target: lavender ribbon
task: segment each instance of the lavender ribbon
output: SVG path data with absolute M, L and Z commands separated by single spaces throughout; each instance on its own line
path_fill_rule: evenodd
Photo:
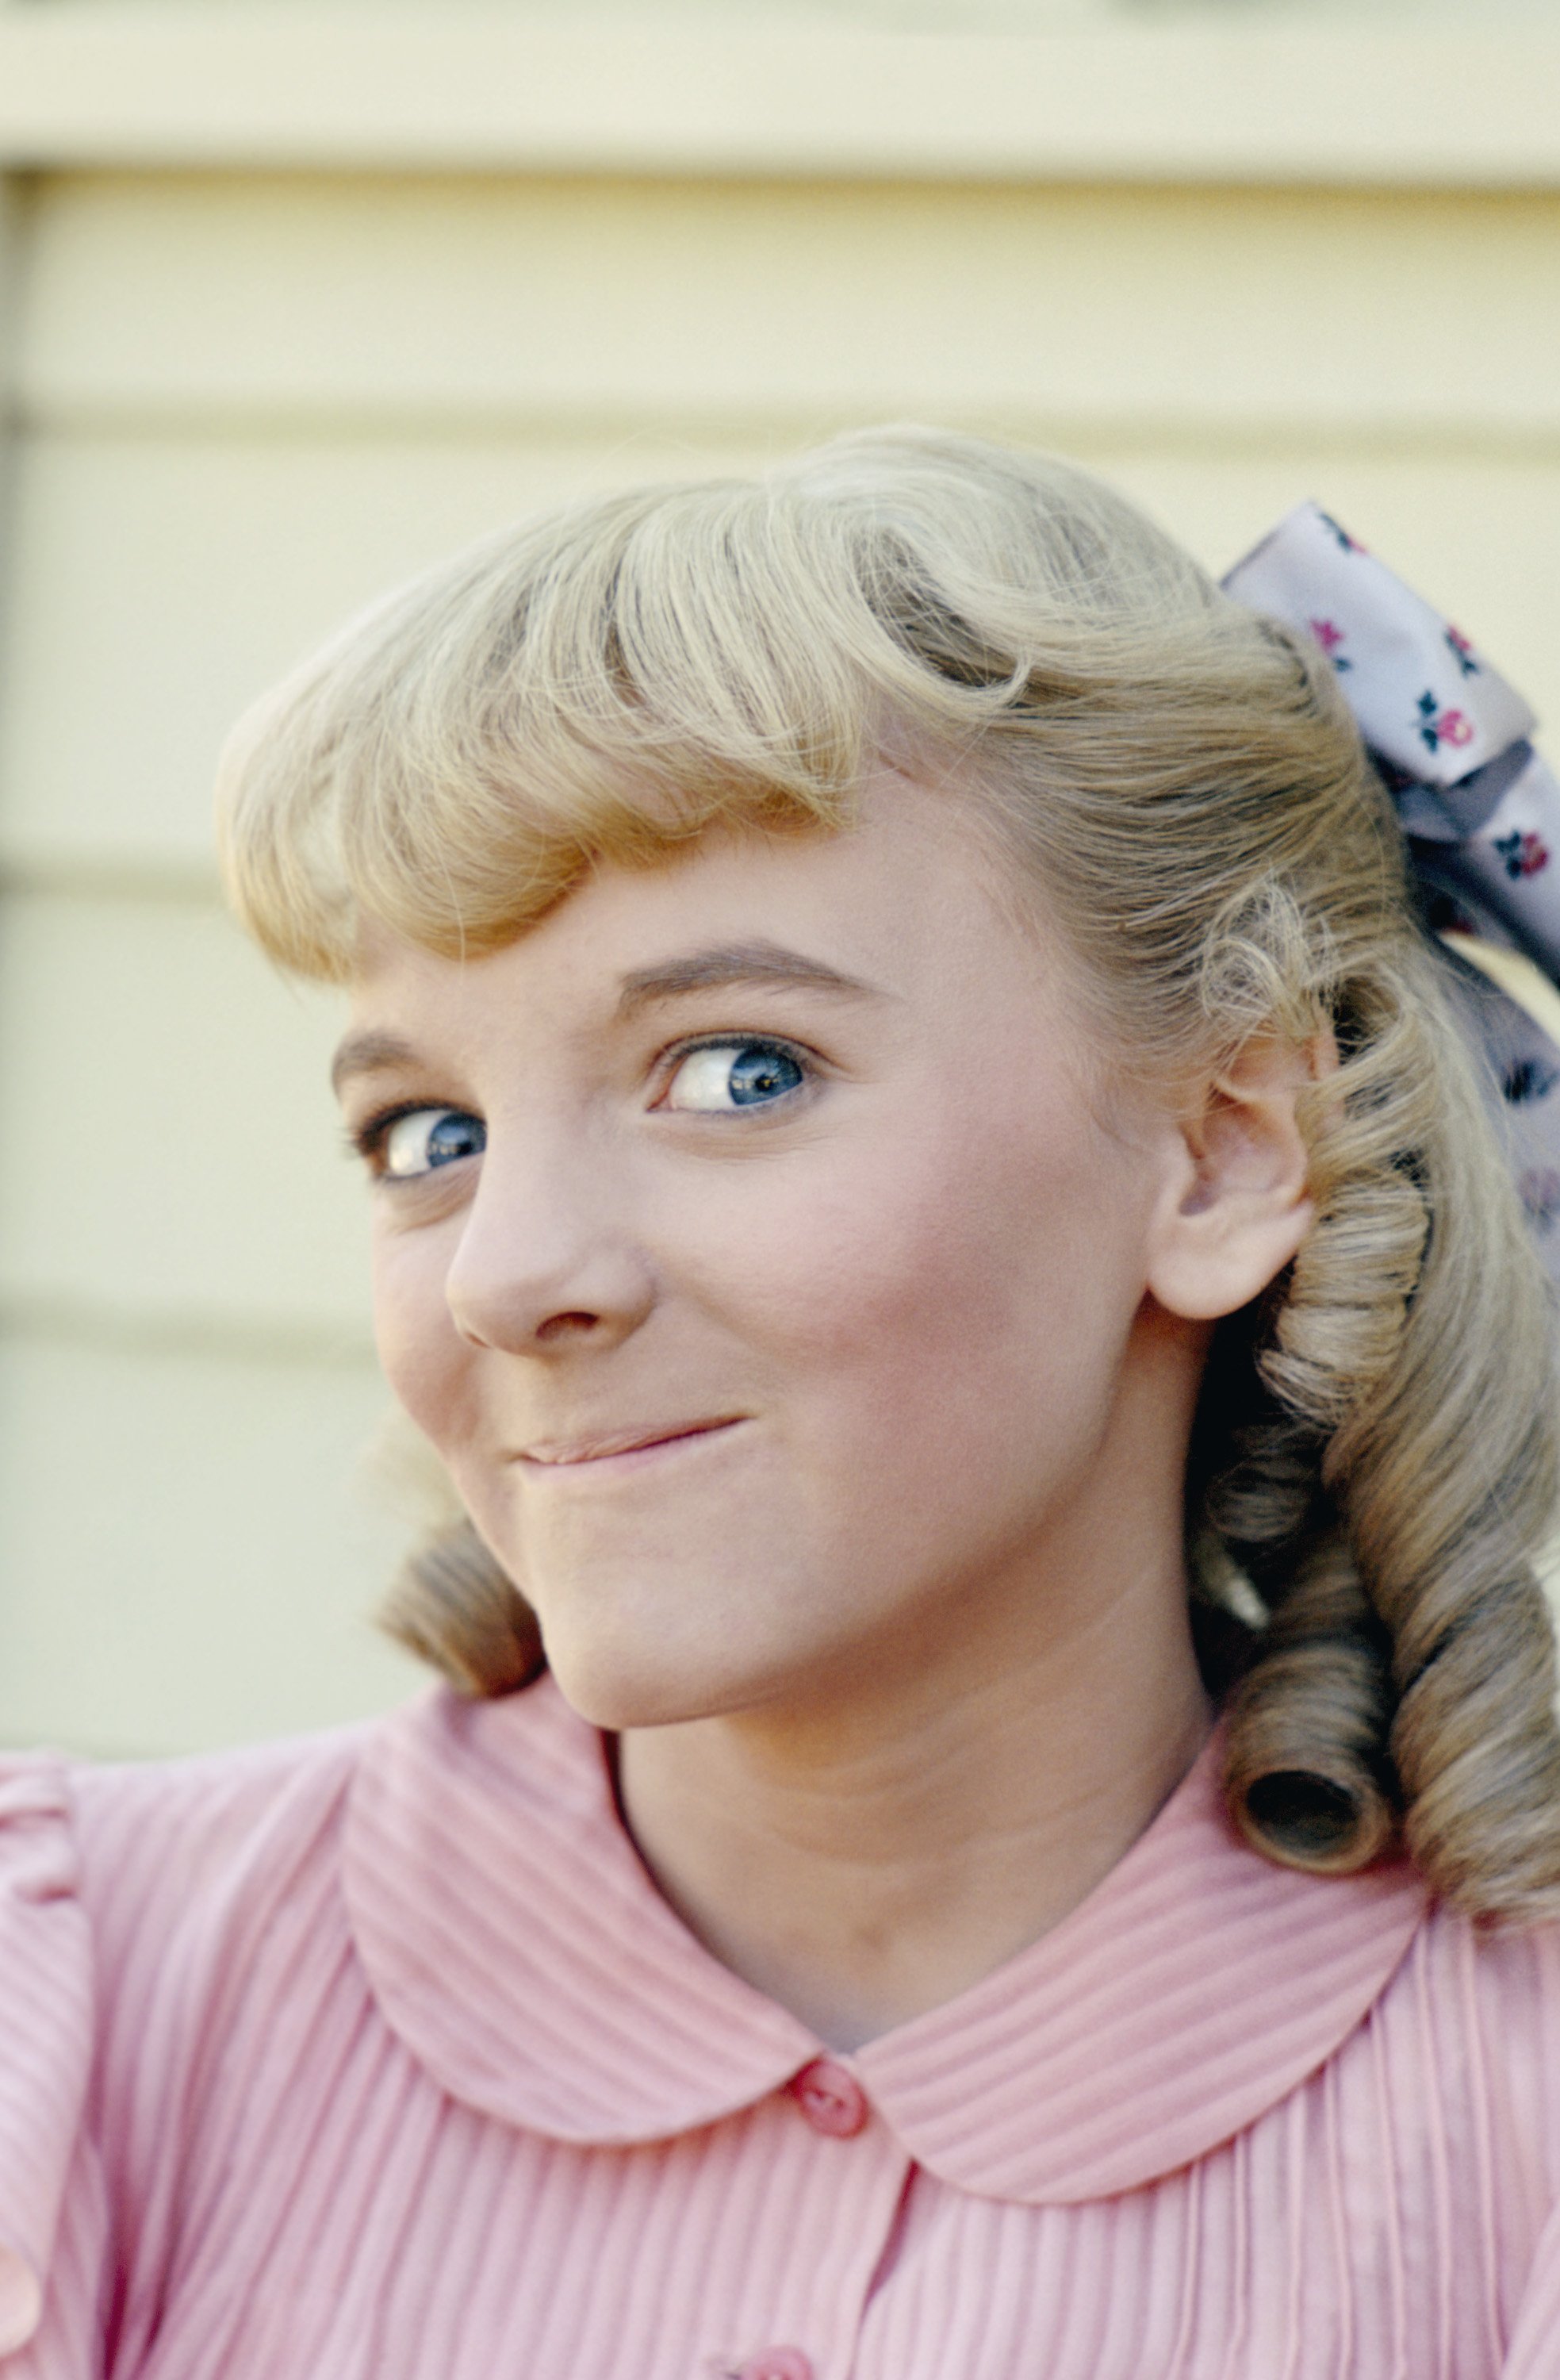
M 1222 582 L 1236 600 L 1312 636 L 1329 658 L 1402 825 L 1428 921 L 1451 952 L 1457 995 L 1474 1039 L 1484 1052 L 1518 1184 L 1551 1277 L 1560 1282 L 1560 784 L 1530 741 L 1537 722 L 1528 703 L 1462 634 L 1316 505 L 1300 504 Z

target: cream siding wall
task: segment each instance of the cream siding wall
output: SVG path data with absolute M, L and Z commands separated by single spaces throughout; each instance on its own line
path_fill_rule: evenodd
M 207 844 L 212 755 L 236 708 L 350 603 L 529 504 L 652 473 L 750 464 L 835 426 L 889 416 L 931 417 L 1058 444 L 1112 473 L 1219 565 L 1300 495 L 1315 492 L 1470 625 L 1560 728 L 1560 194 L 1550 188 L 1356 188 L 1045 177 L 512 170 L 438 176 L 84 168 L 61 151 L 16 189 L 0 783 L 0 1737 L 124 1750 L 183 1746 L 315 1724 L 376 1706 L 410 1681 L 364 1621 L 399 1535 L 358 1459 L 384 1403 L 368 1344 L 358 1188 L 339 1153 L 322 1077 L 333 1003 L 278 985 L 216 905 Z

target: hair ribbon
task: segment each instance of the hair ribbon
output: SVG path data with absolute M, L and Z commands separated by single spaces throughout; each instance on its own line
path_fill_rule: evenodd
M 1560 783 L 1530 740 L 1537 722 L 1530 705 L 1472 643 L 1315 504 L 1300 504 L 1222 580 L 1235 600 L 1312 637 L 1326 654 L 1398 816 L 1426 922 L 1450 952 L 1458 1002 L 1486 1062 L 1518 1187 L 1550 1275 L 1560 1281 Z

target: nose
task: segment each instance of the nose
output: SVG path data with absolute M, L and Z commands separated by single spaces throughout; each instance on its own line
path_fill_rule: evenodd
M 471 1344 L 515 1353 L 560 1354 L 587 1345 L 605 1349 L 629 1337 L 645 1319 L 656 1297 L 652 1268 L 625 1221 L 623 1198 L 605 1196 L 611 1172 L 584 1150 L 511 1143 L 500 1133 L 491 1134 L 444 1286 L 449 1310 L 459 1334 Z

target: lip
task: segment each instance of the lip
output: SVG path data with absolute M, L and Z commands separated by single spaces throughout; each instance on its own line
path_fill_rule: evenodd
M 645 1425 L 587 1439 L 539 1440 L 521 1450 L 516 1459 L 527 1471 L 601 1474 L 605 1469 L 618 1470 L 661 1459 L 737 1428 L 746 1417 L 739 1415 L 671 1424 Z

